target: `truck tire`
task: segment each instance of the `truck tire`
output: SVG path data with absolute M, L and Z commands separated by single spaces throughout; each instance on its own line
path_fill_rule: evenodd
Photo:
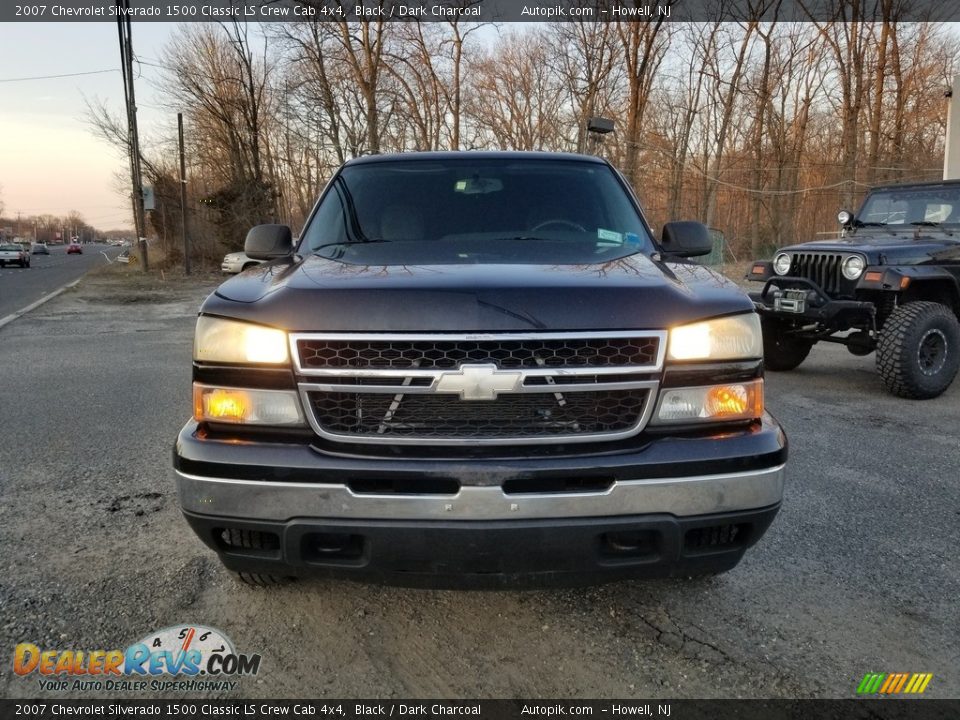
M 811 341 L 787 335 L 783 332 L 784 327 L 783 323 L 763 318 L 762 325 L 764 360 L 765 368 L 774 371 L 790 371 L 799 366 L 807 357 L 813 345 Z
M 920 301 L 905 304 L 896 308 L 886 321 L 878 343 L 876 365 L 885 385 L 892 394 L 909 399 L 927 399 L 939 396 L 949 387 L 960 367 L 960 323 L 949 308 L 938 302 Z
M 256 573 L 241 571 L 231 571 L 231 575 L 244 584 L 252 586 L 265 587 L 281 585 L 288 583 L 290 578 L 268 574 Z M 265 549 L 261 533 L 254 531 L 232 529 L 225 531 L 229 536 L 229 544 L 234 547 L 254 549 Z

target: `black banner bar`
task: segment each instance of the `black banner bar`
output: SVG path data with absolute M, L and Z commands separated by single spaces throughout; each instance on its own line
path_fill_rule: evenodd
M 176 700 L 134 700 L 112 699 L 80 700 L 0 700 L 0 718 L 43 720 L 50 718 L 177 718 L 183 720 L 206 720 L 210 718 L 242 718 L 246 720 L 289 718 L 329 720 L 373 720 L 379 718 L 414 719 L 480 718 L 484 720 L 537 720 L 584 717 L 617 720 L 628 718 L 670 720 L 722 720 L 726 718 L 741 720 L 954 720 L 960 716 L 960 700 L 911 699 L 829 700 L 668 700 L 645 699 L 613 700 L 381 700 L 208 700 L 191 698 Z
M 438 22 L 460 21 L 505 22 L 610 22 L 744 21 L 751 20 L 789 22 L 820 21 L 845 21 L 851 19 L 851 0 L 629 0 L 131 0 L 129 10 L 119 9 L 113 0 L 38 0 L 34 2 L 0 2 L 0 22 L 115 22 L 119 11 L 135 22 L 201 22 L 224 21 L 272 22 L 401 21 Z M 937 0 L 914 0 L 896 6 L 896 22 L 960 20 L 960 3 Z M 883 20 L 886 4 L 874 1 L 857 3 L 857 21 Z

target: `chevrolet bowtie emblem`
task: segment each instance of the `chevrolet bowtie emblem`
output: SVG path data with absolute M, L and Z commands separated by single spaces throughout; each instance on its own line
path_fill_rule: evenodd
M 457 393 L 462 400 L 494 400 L 499 393 L 516 391 L 520 385 L 522 377 L 522 372 L 498 370 L 497 366 L 492 364 L 461 365 L 458 371 L 449 371 L 441 374 L 435 387 L 435 392 L 446 393 Z

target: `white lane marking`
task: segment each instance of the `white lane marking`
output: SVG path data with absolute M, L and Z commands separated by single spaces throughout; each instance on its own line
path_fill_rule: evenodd
M 0 329 L 6 325 L 50 300 L 69 289 L 77 285 L 83 279 L 81 277 L 62 287 L 42 297 L 38 300 L 23 308 L 8 315 L 0 320 Z

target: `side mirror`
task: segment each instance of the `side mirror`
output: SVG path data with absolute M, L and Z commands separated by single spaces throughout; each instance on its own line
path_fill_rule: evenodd
M 271 260 L 289 255 L 293 252 L 292 232 L 288 226 L 273 224 L 263 224 L 251 228 L 246 237 L 244 247 L 244 253 L 252 259 L 263 260 Z
M 701 223 L 693 221 L 676 221 L 667 223 L 663 227 L 660 245 L 663 253 L 677 257 L 690 257 L 706 255 L 713 250 L 713 240 L 707 227 Z

